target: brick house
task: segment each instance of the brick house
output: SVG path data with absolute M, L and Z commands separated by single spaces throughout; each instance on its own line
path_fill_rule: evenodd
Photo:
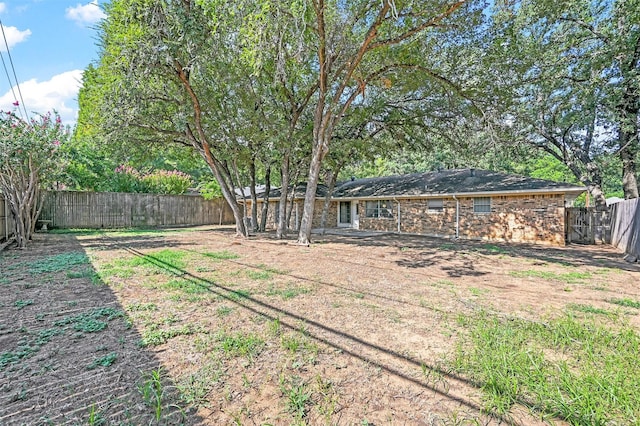
M 570 184 L 483 170 L 465 169 L 457 169 L 406 175 L 375 178 L 353 179 L 336 185 L 328 212 L 326 223 L 327 228 L 350 228 L 362 230 L 409 233 L 448 238 L 540 243 L 554 245 L 565 245 L 565 207 L 570 205 L 586 188 Z M 291 213 L 290 226 L 296 230 L 301 218 L 305 186 L 295 187 Z M 319 185 L 314 213 L 313 228 L 319 227 L 326 188 Z M 275 228 L 276 221 L 277 201 L 269 208 L 268 227 Z M 279 198 L 279 190 L 275 190 L 270 195 L 272 201 Z

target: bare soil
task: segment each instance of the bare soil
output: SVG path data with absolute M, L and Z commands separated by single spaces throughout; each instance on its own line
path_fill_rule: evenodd
M 144 233 L 39 234 L 27 249 L 0 252 L 0 425 L 27 424 L 337 424 L 341 425 L 540 424 L 543 415 L 518 407 L 502 419 L 482 413 L 482 393 L 450 367 L 462 331 L 458 318 L 481 310 L 539 320 L 575 304 L 612 309 L 611 298 L 640 299 L 640 266 L 624 262 L 620 253 L 608 246 L 574 246 L 555 248 L 541 246 L 455 241 L 394 234 L 316 235 L 310 247 L 297 246 L 293 240 L 281 241 L 268 234 L 238 240 L 229 228 L 205 227 Z M 64 253 L 88 256 L 90 263 L 72 262 L 60 270 L 43 270 L 39 266 Z M 148 392 L 153 371 L 162 375 L 156 398 Z M 180 253 L 183 266 L 163 260 L 166 253 Z M 640 329 L 640 316 L 629 312 L 629 323 Z M 92 328 L 79 320 L 90 317 L 101 326 Z M 246 350 L 242 345 L 252 338 L 258 343 Z M 164 336 L 160 342 L 149 343 L 154 336 Z

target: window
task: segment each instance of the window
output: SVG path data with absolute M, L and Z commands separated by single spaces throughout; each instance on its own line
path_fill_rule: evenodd
M 473 199 L 473 209 L 474 213 L 490 213 L 491 211 L 491 198 L 489 197 L 477 197 Z
M 392 209 L 392 205 L 391 201 L 385 200 L 379 200 L 377 201 L 367 201 L 365 208 L 365 217 L 370 218 L 393 218 Z
M 436 198 L 434 199 L 428 199 L 427 202 L 427 211 L 430 213 L 439 213 L 443 212 L 443 199 L 441 198 Z

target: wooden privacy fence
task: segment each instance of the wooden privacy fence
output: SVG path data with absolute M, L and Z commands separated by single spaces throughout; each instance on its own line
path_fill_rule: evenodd
M 611 205 L 611 231 L 610 244 L 622 250 L 627 254 L 640 260 L 640 199 L 632 199 L 630 200 L 621 201 Z
M 50 226 L 61 228 L 113 228 L 198 225 L 225 224 L 235 224 L 231 209 L 223 199 L 206 200 L 200 196 L 190 195 L 171 195 L 127 193 L 54 191 L 46 193 L 43 210 L 40 219 L 52 221 Z
M 7 240 L 11 236 L 13 235 L 14 229 L 14 225 L 12 216 L 9 207 L 6 202 L 4 196 L 0 194 L 0 242 Z

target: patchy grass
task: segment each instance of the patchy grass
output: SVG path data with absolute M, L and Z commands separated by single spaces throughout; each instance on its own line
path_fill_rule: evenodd
M 29 265 L 28 272 L 33 275 L 48 273 L 53 273 L 67 270 L 71 267 L 77 265 L 81 265 L 90 263 L 90 260 L 84 252 L 70 252 L 46 257 Z
M 29 300 L 17 300 L 14 304 L 14 305 L 18 310 L 22 309 L 27 306 L 35 304 L 33 303 L 35 302 L 31 299 L 27 299 Z
M 574 311 L 591 314 L 604 315 L 614 315 L 614 313 L 605 309 L 595 307 L 591 305 L 579 304 L 568 304 L 567 308 Z
M 230 251 L 224 250 L 223 251 L 211 252 L 204 252 L 200 253 L 202 256 L 219 261 L 224 260 L 231 260 L 240 258 L 241 257 L 237 254 Z
M 185 324 L 183 326 L 165 329 L 160 329 L 153 327 L 151 329 L 143 331 L 140 345 L 141 347 L 153 346 L 157 346 L 165 343 L 171 339 L 180 336 L 185 336 L 194 334 L 200 331 L 199 327 L 192 324 Z
M 245 357 L 250 360 L 253 360 L 263 349 L 265 345 L 265 341 L 259 336 L 253 333 L 244 333 L 240 332 L 234 333 L 221 332 L 217 337 L 220 346 L 219 347 L 224 354 L 229 357 Z
M 75 331 L 87 333 L 98 332 L 106 328 L 108 322 L 116 318 L 123 317 L 124 313 L 120 310 L 108 307 L 97 308 L 85 313 L 66 317 L 53 323 L 57 326 L 71 325 Z
M 584 284 L 584 281 L 591 279 L 594 276 L 589 272 L 581 272 L 575 271 L 563 273 L 556 273 L 551 271 L 531 270 L 526 270 L 522 271 L 512 271 L 508 274 L 513 277 L 522 278 L 539 278 L 547 280 L 552 280 L 568 284 Z
M 270 286 L 266 293 L 267 296 L 278 296 L 285 300 L 291 299 L 297 296 L 302 294 L 306 294 L 311 291 L 305 287 L 292 285 L 291 284 L 284 288 L 277 288 L 273 285 Z
M 100 366 L 103 367 L 108 367 L 115 363 L 117 359 L 117 352 L 112 352 L 101 357 L 94 359 L 87 367 L 87 369 L 94 369 Z
M 640 309 L 640 301 L 635 300 L 628 298 L 615 298 L 613 299 L 608 299 L 607 302 L 617 305 L 625 307 L 628 307 L 636 309 Z
M 569 314 L 541 323 L 522 320 L 507 320 L 484 313 L 479 315 L 462 318 L 462 324 L 469 329 L 467 336 L 459 342 L 454 365 L 459 372 L 468 376 L 483 392 L 485 410 L 502 415 L 507 414 L 514 404 L 519 403 L 546 414 L 564 419 L 573 424 L 611 424 L 633 422 L 640 420 L 640 364 L 636 361 L 640 346 L 640 337 L 635 329 L 624 323 L 617 323 L 613 326 L 606 325 L 594 319 L 579 319 Z

